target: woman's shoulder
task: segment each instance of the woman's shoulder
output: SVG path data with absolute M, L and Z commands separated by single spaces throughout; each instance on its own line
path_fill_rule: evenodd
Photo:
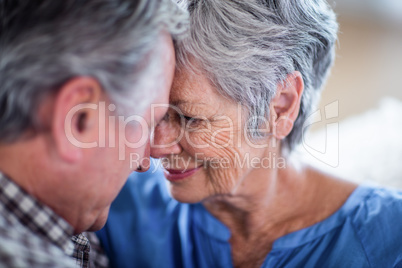
M 324 220 L 312 226 L 279 238 L 274 244 L 274 250 L 278 250 L 281 262 L 288 261 L 296 266 L 303 262 L 305 267 L 315 267 L 319 266 L 334 267 L 393 267 L 402 262 L 402 230 L 400 223 L 402 218 L 402 191 L 363 185 L 356 188 L 338 211 Z
M 356 201 L 356 205 L 355 209 L 351 210 L 349 217 L 354 230 L 364 249 L 370 262 L 375 266 L 377 264 L 383 264 L 383 260 L 389 259 L 394 260 L 393 265 L 402 262 L 402 230 L 401 226 L 402 218 L 402 191 L 398 190 L 380 187 L 366 186 L 359 186 L 356 190 L 355 196 L 362 199 Z
M 402 190 L 381 187 L 362 185 L 357 188 L 348 201 L 350 204 L 352 222 L 360 227 L 367 226 L 374 224 L 399 221 L 402 217 Z

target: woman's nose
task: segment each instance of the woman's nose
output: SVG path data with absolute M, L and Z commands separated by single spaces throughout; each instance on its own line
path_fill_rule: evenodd
M 143 158 L 141 160 L 140 164 L 137 168 L 136 171 L 139 172 L 145 172 L 149 170 L 151 164 L 150 155 L 150 142 L 149 139 L 145 147 L 144 152 Z
M 182 148 L 180 144 L 181 134 L 181 129 L 179 126 L 175 126 L 171 123 L 162 121 L 155 129 L 153 134 L 151 138 L 151 157 L 156 158 L 161 158 L 171 154 L 179 154 L 182 152 Z

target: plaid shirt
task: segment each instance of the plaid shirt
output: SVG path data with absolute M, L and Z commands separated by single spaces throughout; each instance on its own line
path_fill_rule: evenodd
M 0 267 L 101 267 L 108 267 L 108 259 L 103 255 L 99 246 L 95 249 L 94 256 L 90 256 L 90 244 L 87 238 L 82 234 L 73 236 L 73 227 L 47 207 L 34 198 L 0 172 L 0 239 L 1 243 L 0 248 Z M 90 234 L 91 238 L 95 243 L 99 243 L 94 235 Z

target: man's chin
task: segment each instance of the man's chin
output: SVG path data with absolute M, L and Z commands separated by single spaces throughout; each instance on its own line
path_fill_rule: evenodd
M 97 231 L 103 228 L 107 220 L 109 212 L 109 207 L 103 211 L 95 221 L 88 229 L 88 231 Z

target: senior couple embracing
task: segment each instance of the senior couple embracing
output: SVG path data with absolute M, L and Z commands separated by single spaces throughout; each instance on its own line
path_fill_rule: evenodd
M 39 0 L 0 0 L 0 238 L 0 267 L 11 267 L 402 267 L 402 230 L 399 225 L 402 215 L 402 193 L 395 190 L 354 184 L 314 169 L 298 160 L 292 153 L 301 142 L 306 120 L 316 105 L 333 61 L 338 28 L 334 13 L 324 0 L 230 0 L 189 0 L 173 2 L 169 0 L 71 0 L 61 1 Z

